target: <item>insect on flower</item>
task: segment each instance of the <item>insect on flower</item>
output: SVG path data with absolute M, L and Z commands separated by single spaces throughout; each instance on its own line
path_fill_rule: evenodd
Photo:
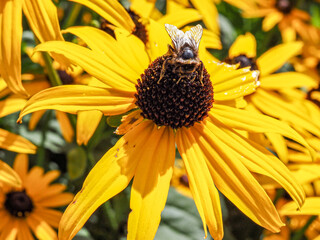
M 167 59 L 163 63 L 160 75 L 158 82 L 159 83 L 164 76 L 166 72 L 168 65 L 172 65 L 174 66 L 172 71 L 176 74 L 180 76 L 177 82 L 177 84 L 184 78 L 193 82 L 197 75 L 192 73 L 196 71 L 199 67 L 200 77 L 200 81 L 202 85 L 203 71 L 204 66 L 198 55 L 198 50 L 203 31 L 202 26 L 199 24 L 188 31 L 184 32 L 180 30 L 175 26 L 169 24 L 165 24 L 165 28 L 169 35 L 174 46 L 168 45 L 168 52 L 163 56 Z

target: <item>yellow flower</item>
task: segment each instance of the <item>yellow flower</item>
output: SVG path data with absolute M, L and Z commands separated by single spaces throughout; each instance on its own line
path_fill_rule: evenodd
M 56 170 L 45 173 L 43 169 L 39 167 L 33 167 L 28 173 L 28 156 L 24 154 L 18 154 L 14 163 L 12 176 L 19 175 L 20 179 L 20 186 L 4 183 L 0 187 L 0 214 L 1 218 L 0 231 L 0 239 L 34 239 L 32 233 L 39 239 L 57 239 L 57 235 L 53 228 L 57 228 L 63 212 L 51 208 L 59 207 L 69 203 L 72 199 L 73 195 L 70 193 L 63 193 L 66 187 L 60 183 L 49 184 L 59 176 L 59 171 Z
M 229 65 L 205 59 L 203 64 L 194 59 L 195 65 L 175 65 L 170 58 L 170 51 L 177 51 L 178 43 L 174 41 L 174 47 L 170 46 L 168 53 L 162 56 L 170 40 L 162 27 L 156 35 L 163 35 L 156 39 L 149 52 L 155 54 L 149 56 L 142 41 L 122 30 L 115 30 L 116 39 L 99 29 L 88 27 L 74 27 L 67 30 L 84 40 L 90 49 L 71 43 L 59 41 L 45 43 L 37 46 L 36 50 L 62 54 L 101 82 L 95 86 L 63 86 L 47 89 L 33 96 L 22 111 L 18 121 L 26 114 L 43 109 L 53 109 L 73 113 L 84 110 L 99 110 L 106 115 L 117 115 L 132 111 L 119 127 L 124 135 L 98 162 L 88 175 L 81 190 L 67 209 L 61 221 L 59 233 L 61 239 L 71 239 L 80 229 L 94 211 L 103 203 L 124 189 L 133 178 L 130 206 L 132 210 L 128 220 L 128 239 L 153 239 L 160 222 L 160 216 L 166 201 L 171 179 L 175 157 L 176 144 L 186 167 L 191 192 L 204 225 L 205 236 L 209 227 L 210 234 L 217 240 L 223 237 L 222 219 L 218 189 L 243 212 L 255 222 L 272 231 L 278 231 L 282 223 L 270 199 L 250 172 L 256 172 L 272 178 L 286 189 L 299 206 L 303 203 L 304 195 L 302 189 L 291 177 L 289 172 L 282 162 L 264 148 L 238 134 L 233 130 L 242 127 L 249 131 L 278 133 L 306 145 L 305 141 L 287 125 L 271 118 L 244 110 L 234 108 L 235 100 L 256 91 L 258 72 L 245 68 L 236 70 L 237 65 Z M 181 37 L 191 34 L 190 41 L 194 43 L 195 52 L 185 49 L 183 54 L 185 58 L 198 56 L 197 47 L 201 37 L 199 25 L 186 35 L 172 27 L 171 37 L 177 31 Z M 183 73 L 184 66 L 193 68 L 185 69 L 188 73 Z
M 56 7 L 51 0 L 45 0 L 41 1 L 35 0 L 27 0 L 23 1 L 19 0 L 2 0 L 0 3 L 0 63 L 1 61 L 0 70 L 1 76 L 5 81 L 11 91 L 24 95 L 28 95 L 22 85 L 21 80 L 21 51 L 22 29 L 22 10 L 28 20 L 29 25 L 40 42 L 51 40 L 63 40 L 60 30 Z
M 185 196 L 192 198 L 192 195 L 189 186 L 189 182 L 188 178 L 187 173 L 182 160 L 180 159 L 176 161 L 176 162 L 173 169 L 173 174 L 171 182 L 171 186 L 175 188 L 179 193 Z
M 234 64 L 238 63 L 240 68 L 245 67 L 249 67 L 260 71 L 259 80 L 261 84 L 257 91 L 252 94 L 244 97 L 248 104 L 247 109 L 251 111 L 258 111 L 281 120 L 289 123 L 301 133 L 307 131 L 317 136 L 320 136 L 320 126 L 317 121 L 310 121 L 310 111 L 305 107 L 310 105 L 310 101 L 300 98 L 297 100 L 289 98 L 290 90 L 296 90 L 297 88 L 304 87 L 310 89 L 316 86 L 316 81 L 309 76 L 301 73 L 293 72 L 288 72 L 274 73 L 291 58 L 301 52 L 303 44 L 300 42 L 293 42 L 280 44 L 270 49 L 256 59 L 256 41 L 254 36 L 250 32 L 244 35 L 240 35 L 229 49 L 229 55 L 226 61 Z M 271 134 L 267 133 L 266 135 L 280 158 L 286 163 L 288 160 L 288 154 L 285 139 L 277 134 Z M 320 110 L 314 109 L 315 113 Z
M 293 62 L 295 68 L 297 72 L 302 72 L 309 75 L 318 81 L 319 84 L 320 80 L 320 29 L 314 26 L 306 24 L 304 24 L 304 28 L 299 31 L 299 35 L 303 41 L 304 45 L 302 53 L 300 58 L 295 58 Z
M 303 22 L 307 21 L 311 18 L 308 13 L 298 9 L 293 5 L 293 1 L 287 0 L 244 0 L 240 1 L 234 0 L 224 0 L 227 2 L 239 8 L 243 11 L 243 16 L 247 18 L 251 18 L 264 17 L 262 24 L 263 31 L 268 31 L 272 29 L 275 25 L 278 25 L 280 31 L 284 42 L 292 41 L 296 39 L 296 31 L 303 31 Z

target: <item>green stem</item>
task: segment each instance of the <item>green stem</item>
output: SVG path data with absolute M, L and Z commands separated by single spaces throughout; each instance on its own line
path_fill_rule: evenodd
M 41 139 L 41 143 L 39 147 L 38 146 L 37 157 L 37 165 L 41 167 L 44 167 L 45 159 L 45 145 L 46 135 L 48 128 L 49 122 L 50 120 L 52 115 L 52 111 L 48 111 L 50 112 L 47 112 L 44 118 L 44 124 L 42 130 Z
M 62 26 L 63 26 L 63 29 L 65 29 L 73 25 L 74 25 L 75 22 L 78 16 L 80 11 L 81 11 L 82 5 L 75 3 L 72 7 L 71 11 L 69 13 L 67 18 L 64 22 Z
M 311 216 L 309 220 L 307 222 L 300 230 L 295 233 L 291 240 L 298 240 L 302 239 L 302 236 L 303 238 L 305 232 L 315 219 L 317 219 L 318 216 Z
M 105 215 L 109 221 L 110 223 L 111 228 L 116 232 L 118 230 L 119 226 L 119 225 L 116 218 L 116 214 L 112 207 L 110 203 L 110 201 L 108 201 L 104 203 L 103 206 L 104 211 Z
M 42 52 L 42 55 L 45 62 L 45 66 L 47 71 L 50 82 L 52 86 L 59 86 L 63 84 L 57 72 L 53 67 L 52 64 L 52 60 L 48 53 L 44 52 Z

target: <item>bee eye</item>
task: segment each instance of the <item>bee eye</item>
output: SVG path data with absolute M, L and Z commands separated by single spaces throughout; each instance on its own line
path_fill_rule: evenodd
M 187 49 L 184 50 L 181 57 L 184 59 L 189 59 L 194 58 L 194 54 L 192 50 L 187 48 Z

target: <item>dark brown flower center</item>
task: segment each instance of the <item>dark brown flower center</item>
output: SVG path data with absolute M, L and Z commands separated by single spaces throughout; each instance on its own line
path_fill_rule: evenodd
M 276 3 L 275 7 L 281 12 L 285 14 L 289 14 L 291 12 L 292 8 L 293 7 L 291 2 L 289 1 L 291 0 L 277 0 Z
M 238 56 L 231 59 L 229 58 L 225 59 L 225 62 L 229 64 L 235 64 L 239 63 L 240 64 L 239 68 L 242 68 L 250 66 L 250 70 L 258 70 L 258 68 L 256 64 L 255 58 L 249 58 L 245 55 L 242 55 L 242 54 Z
M 135 25 L 135 30 L 134 28 L 133 34 L 143 41 L 144 44 L 146 44 L 148 40 L 148 37 L 147 32 L 145 27 L 142 23 L 141 21 L 141 17 L 133 11 L 132 10 L 128 10 L 128 12 Z M 109 27 L 110 24 L 111 23 L 104 19 L 101 20 L 100 29 L 106 32 L 115 38 L 115 35 L 113 30 Z
M 179 178 L 179 182 L 183 185 L 187 187 L 189 187 L 189 181 L 187 175 L 183 175 Z
M 159 126 L 169 126 L 175 129 L 179 128 L 183 126 L 188 127 L 193 126 L 195 122 L 200 122 L 206 117 L 213 104 L 213 89 L 209 74 L 205 68 L 200 65 L 191 71 L 194 66 L 190 64 L 175 63 L 168 61 L 169 56 L 165 55 L 158 58 L 152 63 L 149 66 L 141 76 L 136 86 L 137 92 L 135 95 L 136 99 L 136 104 L 142 111 L 142 116 L 153 121 Z M 164 74 L 160 80 L 160 76 L 164 71 Z M 165 66 L 165 71 L 162 70 Z
M 135 25 L 135 31 L 134 29 L 133 34 L 139 38 L 145 44 L 147 43 L 148 39 L 148 37 L 147 32 L 145 27 L 142 23 L 141 21 L 141 17 L 133 11 L 132 10 L 128 10 L 128 12 Z
M 9 211 L 11 215 L 21 218 L 26 217 L 31 213 L 34 208 L 33 202 L 32 201 L 28 195 L 26 194 L 25 190 L 21 191 L 13 191 L 6 194 L 6 199 L 4 204 L 5 208 Z
M 74 80 L 72 76 L 70 75 L 65 71 L 61 70 L 57 70 L 57 72 L 63 84 L 65 85 L 69 84 L 73 84 L 74 82 Z

